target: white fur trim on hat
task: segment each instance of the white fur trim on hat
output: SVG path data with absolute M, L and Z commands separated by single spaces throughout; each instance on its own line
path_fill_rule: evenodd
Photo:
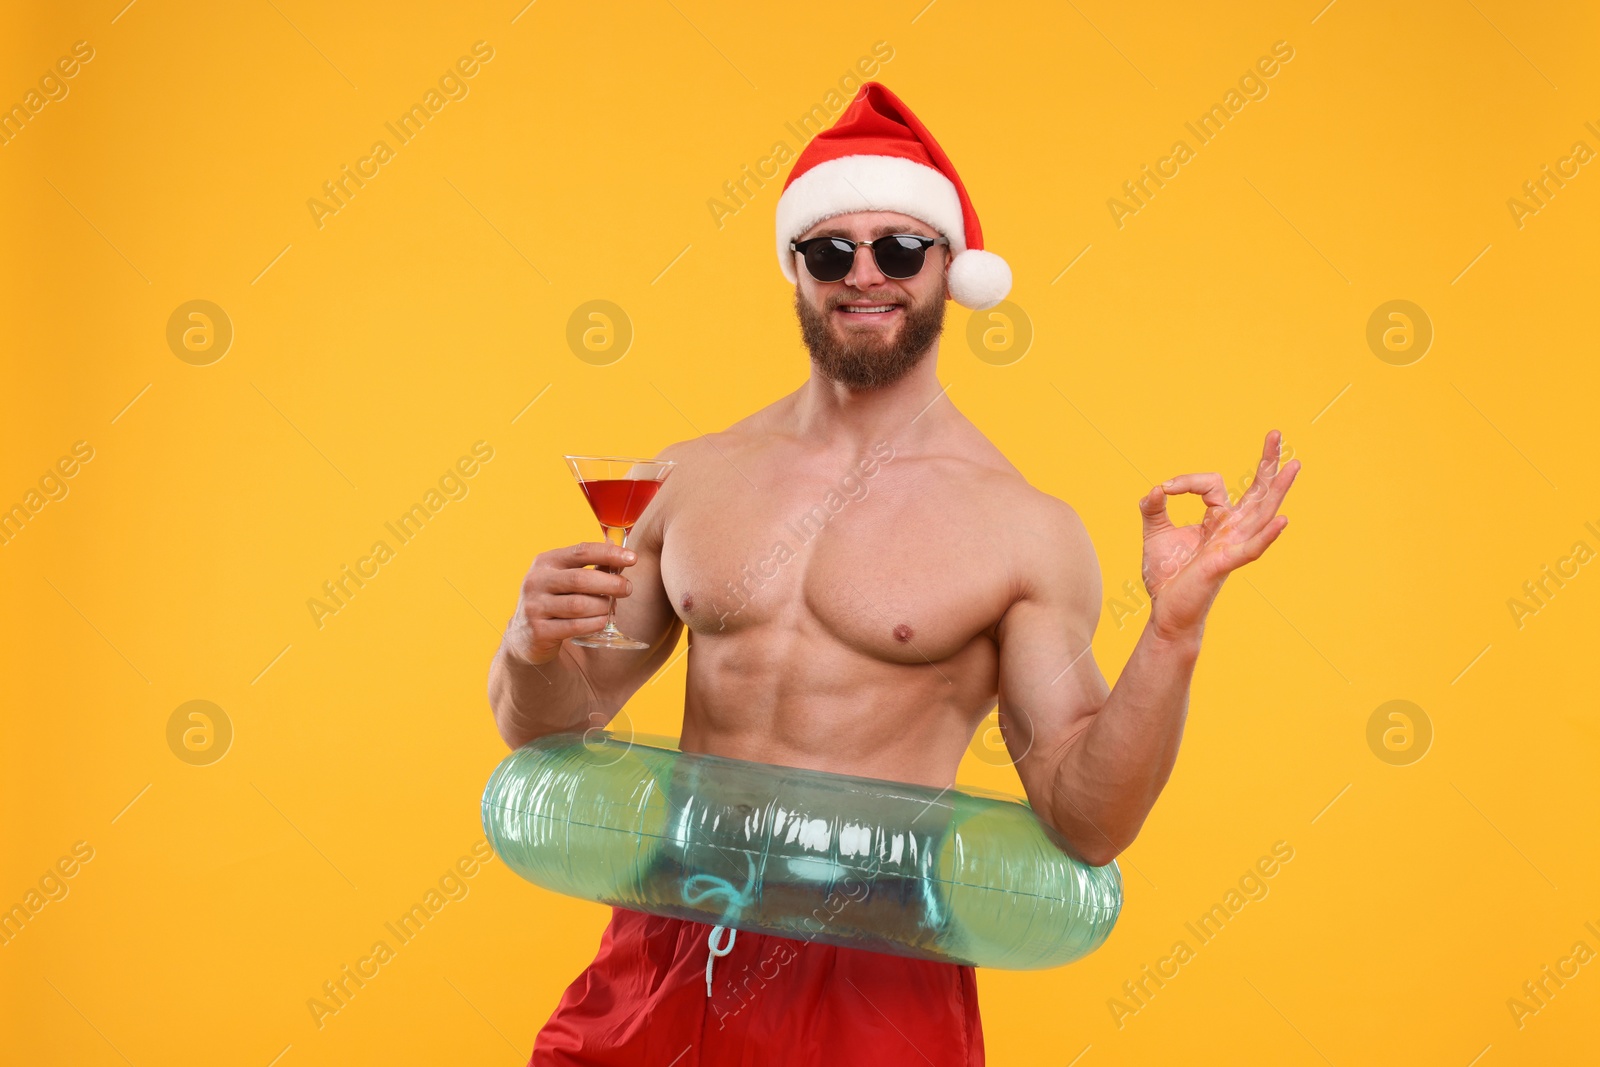
M 973 310 L 983 310 L 999 304 L 1009 293 L 1013 280 L 1011 270 L 1003 258 L 986 250 L 972 249 L 956 254 L 948 273 L 948 285 L 951 296 L 958 304 Z
M 963 217 L 959 195 L 953 183 L 937 170 L 902 157 L 875 155 L 853 155 L 821 162 L 794 180 L 783 193 L 777 205 L 777 252 L 785 279 L 796 283 L 795 256 L 788 244 L 821 221 L 840 214 L 865 211 L 894 211 L 919 219 L 948 239 L 953 253 L 959 257 L 966 249 Z M 1011 277 L 1006 270 L 1006 290 Z

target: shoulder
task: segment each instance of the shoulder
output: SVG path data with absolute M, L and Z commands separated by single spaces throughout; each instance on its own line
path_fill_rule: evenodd
M 1005 523 L 1004 542 L 1015 599 L 1044 603 L 1081 612 L 1098 612 L 1102 586 L 1099 564 L 1088 529 L 1076 509 L 1064 501 L 1029 484 L 1019 473 L 1009 478 L 990 478 L 994 491 L 989 505 Z
M 997 461 L 950 461 L 942 475 L 963 484 L 965 495 L 975 501 L 981 501 L 986 510 L 1005 523 L 1006 527 L 1026 536 L 1020 540 L 1035 548 L 1043 543 L 1066 548 L 1091 549 L 1087 528 L 1077 512 L 1070 504 L 1034 486 L 1010 463 L 1001 458 Z
M 745 458 L 760 447 L 766 426 L 765 409 L 722 430 L 678 441 L 661 448 L 654 459 L 673 463 L 673 468 L 636 528 L 635 536 L 640 546 L 659 546 L 676 513 L 688 502 L 716 499 L 728 492 L 730 482 L 744 484 L 746 480 L 740 472 L 746 468 Z
M 906 467 L 920 467 L 920 479 L 930 496 L 955 519 L 958 515 L 971 516 L 953 524 L 950 532 L 965 528 L 970 536 L 981 536 L 987 553 L 992 553 L 1004 566 L 1011 602 L 1049 600 L 1054 602 L 1099 603 L 1101 582 L 1099 566 L 1088 529 L 1076 509 L 1063 500 L 1032 485 L 1016 468 L 997 453 L 992 456 L 926 456 L 909 459 Z
M 1076 510 L 1069 504 L 1024 482 L 1015 502 L 1018 517 L 1025 519 L 1028 526 L 1035 530 L 1046 545 L 1060 549 L 1071 550 L 1071 554 L 1081 556 L 1087 554 L 1092 561 L 1093 547 L 1087 527 Z
M 661 449 L 655 459 L 673 462 L 674 467 L 662 489 L 662 496 L 670 498 L 681 495 L 694 484 L 714 481 L 734 471 L 739 457 L 750 445 L 749 435 L 730 430 L 706 434 L 676 442 Z
M 675 470 L 674 475 L 703 469 L 713 462 L 725 465 L 729 456 L 757 447 L 776 432 L 783 415 L 793 404 L 793 395 L 787 396 L 752 413 L 719 431 L 705 433 L 667 445 L 655 458 L 674 461 L 681 469 Z
M 699 461 L 711 448 L 706 436 L 702 436 L 675 442 L 666 446 L 659 451 L 655 458 L 660 461 L 673 462 L 677 468 L 689 468 L 699 465 Z M 681 473 L 681 469 L 674 469 L 674 475 Z

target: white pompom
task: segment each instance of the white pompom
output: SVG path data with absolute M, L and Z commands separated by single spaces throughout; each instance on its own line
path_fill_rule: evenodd
M 989 251 L 968 249 L 954 257 L 948 276 L 948 284 L 951 296 L 961 305 L 973 310 L 983 310 L 997 305 L 1009 294 L 1012 284 L 1012 273 L 1004 259 Z

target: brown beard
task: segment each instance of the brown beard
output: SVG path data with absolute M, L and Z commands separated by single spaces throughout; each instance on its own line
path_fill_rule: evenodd
M 817 310 L 806 301 L 797 284 L 795 291 L 795 306 L 804 341 L 816 370 L 830 380 L 853 388 L 866 389 L 886 386 L 900 379 L 912 370 L 940 336 L 944 325 L 947 283 L 943 282 L 922 305 L 902 304 L 904 319 L 892 342 L 871 336 L 845 341 L 834 334 L 831 322 L 832 309 L 840 304 L 873 298 L 848 289 L 836 295 L 825 310 Z

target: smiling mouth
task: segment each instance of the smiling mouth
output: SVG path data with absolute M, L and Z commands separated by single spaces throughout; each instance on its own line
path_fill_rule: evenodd
M 889 314 L 899 309 L 900 305 L 896 303 L 887 303 L 883 304 L 841 305 L 836 307 L 835 311 L 845 314 L 864 317 L 864 316 L 881 315 Z

